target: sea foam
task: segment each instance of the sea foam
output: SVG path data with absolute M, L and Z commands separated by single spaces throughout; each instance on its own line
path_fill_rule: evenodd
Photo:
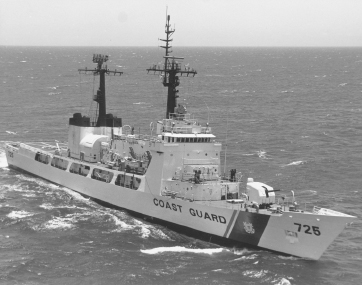
M 262 150 L 258 151 L 257 152 L 257 156 L 258 154 L 259 158 L 264 159 L 268 159 L 266 156 L 266 151 Z
M 55 229 L 65 230 L 70 229 L 74 227 L 74 225 L 71 218 L 66 218 L 56 217 L 51 220 L 35 228 L 33 227 L 34 230 L 57 230 Z
M 111 232 L 121 232 L 129 230 L 133 230 L 138 232 L 141 236 L 141 238 L 146 239 L 151 236 L 156 239 L 173 240 L 170 238 L 160 230 L 151 225 L 142 223 L 142 222 L 136 219 L 134 219 L 130 222 L 134 224 L 129 224 L 122 220 L 120 218 L 113 214 L 109 213 L 106 213 L 113 219 L 114 223 L 118 227 Z
M 0 152 L 0 168 L 4 168 L 9 166 L 8 165 L 6 157 L 5 152 Z
M 216 248 L 210 249 L 212 248 L 203 249 L 199 249 L 187 248 L 179 246 L 174 246 L 176 247 L 160 247 L 152 249 L 142 250 L 141 248 L 141 252 L 147 254 L 157 254 L 165 252 L 180 252 L 199 253 L 207 254 L 211 255 L 215 253 L 219 253 L 223 251 L 228 251 L 227 249 L 221 248 Z
M 11 212 L 6 216 L 12 219 L 19 219 L 27 217 L 32 216 L 35 214 L 24 211 L 13 211 Z
M 291 166 L 300 165 L 306 163 L 303 161 L 294 161 L 296 162 L 292 162 L 288 164 L 282 166 L 282 167 Z
M 275 284 L 278 285 L 291 285 L 290 281 L 288 279 L 284 278 L 283 278 L 277 283 Z
M 245 276 L 251 277 L 258 278 L 264 277 L 268 272 L 268 270 L 259 270 L 261 271 L 255 270 L 247 270 L 241 273 Z

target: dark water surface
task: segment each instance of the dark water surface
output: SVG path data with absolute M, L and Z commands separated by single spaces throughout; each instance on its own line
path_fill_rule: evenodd
M 244 181 L 250 177 L 282 190 L 282 194 L 290 196 L 293 189 L 299 203 L 311 209 L 314 204 L 358 216 L 357 220 L 342 233 L 317 262 L 251 248 L 224 248 L 218 245 L 195 239 L 134 217 L 126 212 L 106 208 L 69 190 L 8 168 L 4 154 L 4 141 L 66 141 L 68 119 L 75 112 L 87 113 L 91 108 L 91 97 L 98 87 L 92 76 L 78 75 L 77 68 L 92 67 L 92 53 L 110 54 L 109 68 L 124 71 L 122 77 L 112 76 L 107 78 L 108 111 L 123 118 L 123 123 L 133 125 L 137 131 L 149 133 L 149 125 L 165 115 L 166 91 L 157 75 L 147 75 L 146 68 L 161 61 L 162 50 L 155 48 L 94 48 L 0 47 L 1 74 L 0 139 L 0 284 L 360 284 L 362 277 L 362 240 L 361 236 L 362 196 L 362 156 L 361 151 L 362 123 L 362 48 L 175 48 L 174 56 L 185 56 L 185 62 L 198 71 L 196 78 L 181 78 L 180 97 L 187 104 L 188 110 L 204 123 L 208 121 L 219 141 L 227 142 L 227 169 L 236 168 L 243 173 Z

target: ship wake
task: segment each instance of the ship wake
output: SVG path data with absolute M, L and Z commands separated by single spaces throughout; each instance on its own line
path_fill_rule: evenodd
M 220 253 L 224 251 L 230 251 L 224 248 L 210 248 L 202 249 L 192 248 L 188 248 L 180 246 L 175 246 L 173 247 L 159 247 L 151 249 L 143 249 L 139 250 L 143 253 L 148 254 L 159 254 L 167 252 L 180 253 L 182 252 L 202 254 L 207 254 L 211 255 L 216 253 Z

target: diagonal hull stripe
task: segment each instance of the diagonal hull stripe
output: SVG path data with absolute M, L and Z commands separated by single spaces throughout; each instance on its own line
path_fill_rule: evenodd
M 236 219 L 234 218 L 238 215 L 236 215 L 238 211 L 236 210 L 234 210 L 229 223 L 227 226 L 226 230 L 223 236 L 223 237 L 227 237 L 228 234 L 232 225 L 234 224 Z

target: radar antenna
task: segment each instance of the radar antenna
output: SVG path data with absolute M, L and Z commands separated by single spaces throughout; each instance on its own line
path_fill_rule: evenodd
M 107 69 L 107 65 L 102 64 L 108 62 L 109 55 L 95 54 L 93 56 L 93 63 L 97 63 L 97 67 L 93 69 L 78 69 L 79 73 L 85 73 L 83 74 L 91 73 L 95 76 L 99 75 L 100 79 L 99 88 L 97 92 L 98 93 L 93 96 L 93 100 L 98 103 L 98 116 L 97 120 L 96 127 L 106 126 L 106 114 L 105 79 L 105 74 L 110 75 L 110 74 L 117 75 L 121 75 L 124 73 L 116 70 L 110 71 L 112 70 Z
M 148 72 L 153 71 L 154 73 L 158 72 L 163 78 L 162 80 L 164 87 L 168 88 L 167 106 L 166 113 L 166 118 L 169 119 L 170 117 L 170 113 L 174 113 L 175 107 L 177 107 L 178 90 L 176 88 L 180 83 L 178 74 L 187 76 L 191 75 L 195 76 L 197 74 L 196 70 L 190 68 L 185 66 L 184 70 L 182 70 L 181 63 L 176 60 L 183 60 L 183 57 L 178 57 L 170 56 L 172 46 L 170 44 L 172 41 L 171 37 L 175 30 L 170 28 L 170 15 L 166 15 L 166 25 L 165 27 L 166 39 L 159 39 L 165 43 L 165 45 L 160 47 L 165 49 L 165 54 L 164 58 L 165 60 L 163 68 L 159 66 L 154 65 L 147 69 Z

